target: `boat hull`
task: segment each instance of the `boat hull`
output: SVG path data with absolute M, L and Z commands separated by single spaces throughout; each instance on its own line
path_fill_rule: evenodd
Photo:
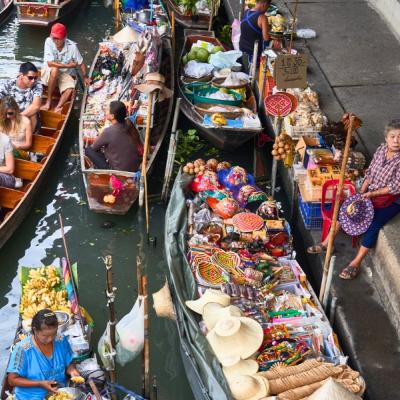
M 76 0 L 66 0 L 60 4 L 51 4 L 30 2 L 20 1 L 16 1 L 17 11 L 18 17 L 20 24 L 25 25 L 40 26 L 47 27 L 57 21 L 67 16 L 77 7 L 83 2 Z
M 11 0 L 7 5 L 0 10 L 0 24 L 6 22 L 11 15 L 14 9 L 14 2 L 15 1 Z M 2 0 L 1 2 L 3 2 Z
M 202 15 L 201 16 L 195 15 L 191 16 L 183 14 L 173 0 L 166 0 L 166 4 L 168 9 L 169 14 L 171 15 L 171 12 L 174 12 L 175 21 L 180 25 L 185 28 L 198 29 L 208 29 L 209 25 L 210 16 Z

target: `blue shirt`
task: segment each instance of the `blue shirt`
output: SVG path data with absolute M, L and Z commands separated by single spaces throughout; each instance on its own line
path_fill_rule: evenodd
M 58 334 L 54 341 L 53 353 L 50 358 L 45 356 L 34 344 L 32 340 L 32 336 L 27 337 L 17 344 L 13 350 L 8 364 L 7 373 L 15 373 L 24 378 L 37 381 L 44 380 L 52 380 L 57 381 L 60 387 L 66 386 L 66 368 L 71 364 L 73 357 L 72 349 L 66 337 Z M 40 387 L 16 387 L 15 392 L 16 400 L 43 400 L 48 393 L 46 390 Z

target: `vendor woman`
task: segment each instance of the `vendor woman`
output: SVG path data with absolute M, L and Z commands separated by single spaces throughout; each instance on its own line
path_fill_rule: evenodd
M 133 172 L 137 171 L 139 164 L 138 149 L 140 140 L 136 129 L 131 124 L 126 121 L 127 111 L 125 104 L 120 101 L 112 101 L 109 106 L 108 111 L 106 116 L 107 120 L 111 122 L 111 126 L 104 129 L 104 130 L 92 145 L 86 148 L 85 153 L 94 164 L 96 168 L 103 169 L 109 169 Z
M 265 14 L 270 5 L 270 0 L 257 0 L 254 8 L 246 11 L 241 21 L 240 29 L 241 33 L 240 36 L 239 47 L 242 52 L 247 54 L 251 61 L 253 54 L 254 44 L 257 39 L 259 41 L 258 52 L 258 57 L 260 56 L 264 48 L 268 46 L 270 38 L 269 33 L 269 26 L 267 17 Z
M 67 338 L 57 334 L 58 325 L 58 321 L 55 313 L 48 309 L 43 309 L 36 314 L 32 320 L 32 334 L 16 344 L 12 352 L 7 370 L 8 376 L 8 383 L 15 388 L 15 400 L 43 400 L 47 394 L 56 392 L 57 388 L 66 386 L 67 374 L 71 376 L 78 376 L 80 375 L 73 362 L 73 354 Z
M 360 272 L 361 263 L 371 248 L 373 248 L 377 240 L 380 229 L 389 221 L 400 212 L 400 119 L 389 122 L 385 129 L 385 142 L 376 150 L 371 163 L 366 172 L 364 181 L 360 191 L 363 197 L 371 199 L 374 204 L 374 217 L 372 223 L 364 235 L 360 247 L 356 256 L 341 272 L 339 276 L 343 279 L 354 279 Z M 328 244 L 329 236 L 320 244 L 309 247 L 307 251 L 314 254 L 322 253 L 326 251 Z M 335 235 L 340 231 L 340 224 L 337 222 Z

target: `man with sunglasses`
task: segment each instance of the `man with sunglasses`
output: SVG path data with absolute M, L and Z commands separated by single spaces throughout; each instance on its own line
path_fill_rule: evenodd
M 38 118 L 38 114 L 40 110 L 43 87 L 40 81 L 38 81 L 38 71 L 35 65 L 29 61 L 21 64 L 17 78 L 11 79 L 4 81 L 0 84 L 0 100 L 6 96 L 10 96 L 14 98 L 17 103 L 22 115 L 26 116 L 31 120 L 32 128 L 35 132 L 39 127 Z
M 81 71 L 86 85 L 90 82 L 86 75 L 87 70 L 82 57 L 77 47 L 76 43 L 66 38 L 67 34 L 66 28 L 63 24 L 57 23 L 52 26 L 50 36 L 46 39 L 44 49 L 44 65 L 41 74 L 41 79 L 43 84 L 48 87 L 48 94 L 46 104 L 41 108 L 48 111 L 51 107 L 51 100 L 56 84 L 60 90 L 61 96 L 55 108 L 55 112 L 61 112 L 63 106 L 70 98 L 75 87 L 75 82 L 74 75 L 78 66 Z

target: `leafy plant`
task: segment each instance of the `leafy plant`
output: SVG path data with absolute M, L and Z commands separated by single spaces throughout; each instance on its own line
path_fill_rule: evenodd
M 231 40 L 231 36 L 232 30 L 231 25 L 225 25 L 219 29 L 217 33 L 217 36 L 218 38 L 221 42 L 230 46 L 232 45 Z
M 197 130 L 193 129 L 189 129 L 185 134 L 182 130 L 179 130 L 178 141 L 175 158 L 175 166 L 174 170 L 175 174 L 176 174 L 180 166 L 185 163 L 191 159 L 200 158 L 218 158 L 219 153 L 218 149 L 209 145 L 206 141 L 199 137 Z

